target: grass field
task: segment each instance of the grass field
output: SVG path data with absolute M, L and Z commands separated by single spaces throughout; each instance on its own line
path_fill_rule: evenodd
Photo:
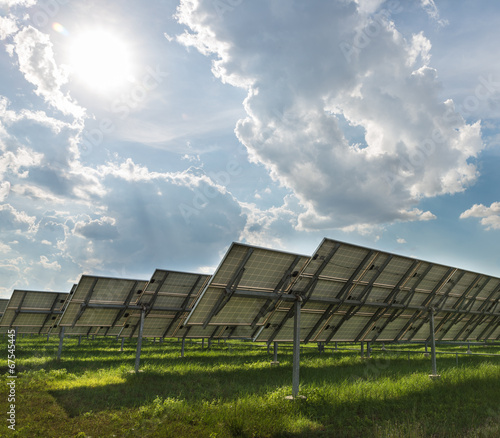
M 202 349 L 201 342 L 186 342 L 185 358 L 180 358 L 180 342 L 172 339 L 154 343 L 150 340 L 143 342 L 140 373 L 133 374 L 136 340 L 126 340 L 124 351 L 120 353 L 120 342 L 111 338 L 83 339 L 80 346 L 77 338 L 66 338 L 61 361 L 55 360 L 58 344 L 56 336 L 48 341 L 43 337 L 18 337 L 16 347 L 16 431 L 8 430 L 7 340 L 4 336 L 1 340 L 1 377 L 0 408 L 3 416 L 0 433 L 4 437 L 317 437 L 500 437 L 500 357 L 460 356 L 448 355 L 438 355 L 438 370 L 442 377 L 438 380 L 430 380 L 431 360 L 422 354 L 397 353 L 401 345 L 383 352 L 376 346 L 370 359 L 360 359 L 359 350 L 333 352 L 329 347 L 321 355 L 314 345 L 302 346 L 300 375 L 301 381 L 300 392 L 306 399 L 284 400 L 291 392 L 292 368 L 291 348 L 279 345 L 279 366 L 270 366 L 272 357 L 262 345 L 236 341 L 213 343 L 210 350 Z M 475 347 L 473 352 L 500 353 L 500 347 Z M 464 353 L 467 347 L 441 347 L 437 350 Z M 405 346 L 423 352 L 422 346 Z

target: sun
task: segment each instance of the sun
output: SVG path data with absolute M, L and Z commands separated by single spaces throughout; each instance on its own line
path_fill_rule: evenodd
M 74 75 L 88 86 L 92 90 L 99 93 L 110 92 L 123 87 L 126 84 L 133 80 L 133 71 L 130 51 L 123 40 L 109 32 L 98 30 L 94 30 L 83 33 L 75 38 L 70 48 L 70 65 Z

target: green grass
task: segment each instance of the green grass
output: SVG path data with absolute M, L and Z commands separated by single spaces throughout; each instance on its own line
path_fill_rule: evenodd
M 18 375 L 16 389 L 16 432 L 8 431 L 5 413 L 0 426 L 0 436 L 25 437 L 358 437 L 500 437 L 500 357 L 460 356 L 457 364 L 455 355 L 438 355 L 439 380 L 429 380 L 431 362 L 422 354 L 423 346 L 404 346 L 421 354 L 392 353 L 401 346 L 388 347 L 387 352 L 373 351 L 371 359 L 361 359 L 358 351 L 327 351 L 320 355 L 313 345 L 304 346 L 301 353 L 300 392 L 306 399 L 284 400 L 291 392 L 292 366 L 291 348 L 279 345 L 280 366 L 270 366 L 272 357 L 262 345 L 243 342 L 213 343 L 210 351 L 201 349 L 201 342 L 186 342 L 185 358 L 180 358 L 180 341 L 168 340 L 161 344 L 148 341 L 143 343 L 140 374 L 133 373 L 136 341 L 126 340 L 124 352 L 120 352 L 120 343 L 114 339 L 102 338 L 92 340 L 65 339 L 61 362 L 56 360 L 58 338 L 24 337 L 16 341 L 16 368 Z M 7 338 L 0 338 L 1 354 L 0 412 L 7 413 Z M 474 352 L 500 353 L 500 347 L 474 347 Z M 466 347 L 447 347 L 445 351 L 465 353 Z

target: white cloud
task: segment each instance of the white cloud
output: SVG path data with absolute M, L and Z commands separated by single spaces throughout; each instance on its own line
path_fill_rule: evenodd
M 5 244 L 1 242 L 0 243 L 0 252 L 5 253 L 9 252 L 11 249 L 11 247 L 10 246 Z
M 37 2 L 37 0 L 0 0 L 0 6 L 8 7 L 19 6 L 29 7 L 35 5 Z
M 55 271 L 59 271 L 61 270 L 61 266 L 57 261 L 49 262 L 49 259 L 45 256 L 41 255 L 43 256 L 40 256 L 40 260 L 39 264 L 45 269 L 53 270 Z
M 178 19 L 190 29 L 178 38 L 183 44 L 196 47 L 200 52 L 213 58 L 213 73 L 223 81 L 249 90 L 244 103 L 247 117 L 238 122 L 235 133 L 246 147 L 252 160 L 265 165 L 273 179 L 294 192 L 306 210 L 299 217 L 297 228 L 303 230 L 352 227 L 364 228 L 397 221 L 428 220 L 434 217 L 432 213 L 414 210 L 422 198 L 461 192 L 476 180 L 478 173 L 474 165 L 468 162 L 483 148 L 479 123 L 468 125 L 456 112 L 452 101 L 442 102 L 440 98 L 441 87 L 435 69 L 429 66 L 431 44 L 422 33 L 407 40 L 397 30 L 385 11 L 376 12 L 380 2 L 330 2 L 312 1 L 304 11 L 300 1 L 288 2 L 285 9 L 275 8 L 266 2 L 242 2 L 220 17 L 209 0 L 182 0 L 178 10 Z M 345 125 L 358 130 L 365 139 L 362 143 L 352 140 Z M 259 39 L 248 37 L 258 33 Z
M 397 238 L 397 243 L 400 244 L 405 244 L 408 242 L 403 238 Z
M 76 234 L 91 240 L 112 240 L 118 238 L 119 236 L 116 225 L 116 220 L 113 218 L 104 216 L 98 219 L 85 221 L 80 221 L 76 223 L 73 232 Z
M 476 218 L 481 218 L 480 223 L 488 230 L 493 230 L 500 229 L 500 202 L 493 202 L 488 208 L 482 204 L 475 204 L 469 209 L 464 212 L 460 215 L 460 219 L 464 219 L 473 217 Z
M 10 192 L 11 185 L 10 184 L 8 181 L 5 181 L 0 183 L 0 202 L 3 202 L 8 196 Z
M 431 18 L 437 22 L 440 26 L 444 26 L 448 24 L 448 21 L 440 18 L 440 14 L 438 8 L 435 3 L 434 0 L 420 0 L 423 8 L 430 18 Z
M 36 217 L 28 215 L 26 212 L 18 210 L 9 204 L 0 204 L 0 223 L 2 231 L 10 230 L 15 231 L 26 233 L 33 233 L 37 231 Z
M 239 240 L 250 244 L 259 246 L 281 248 L 285 246 L 284 237 L 287 233 L 291 231 L 296 216 L 290 205 L 291 200 L 288 195 L 284 200 L 284 205 L 277 207 L 272 207 L 266 210 L 261 210 L 255 204 L 242 202 L 240 203 L 242 211 L 246 218 L 245 226 L 240 235 Z M 290 229 L 286 229 L 287 222 Z
M 65 95 L 60 89 L 68 80 L 68 73 L 66 69 L 59 66 L 55 62 L 52 44 L 48 35 L 41 32 L 31 26 L 27 26 L 17 33 L 14 38 L 14 48 L 18 58 L 20 71 L 24 74 L 26 80 L 36 86 L 35 93 L 41 96 L 51 105 L 67 115 L 73 115 L 76 119 L 81 119 L 85 113 L 84 109 L 74 102 L 69 95 Z
M 16 23 L 15 20 L 9 17 L 0 17 L 0 40 L 4 40 L 5 39 L 12 34 L 16 32 L 17 32 L 18 28 Z

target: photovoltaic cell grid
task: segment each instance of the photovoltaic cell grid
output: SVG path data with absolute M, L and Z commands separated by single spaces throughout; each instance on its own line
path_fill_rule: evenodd
M 32 334 L 46 334 L 50 332 L 57 332 L 57 323 L 61 316 L 69 293 L 27 291 L 15 289 L 0 321 L 0 327 L 11 328 L 17 328 L 17 333 Z
M 237 244 L 233 244 L 188 318 L 187 325 L 240 327 L 256 341 L 293 341 L 293 301 L 289 298 L 298 294 L 302 299 L 301 307 L 300 338 L 302 342 L 356 341 L 424 341 L 429 339 L 430 308 L 435 309 L 435 339 L 459 341 L 500 339 L 499 320 L 500 279 L 463 270 L 331 240 L 325 239 L 311 258 Z
M 121 279 L 83 275 L 73 293 L 58 325 L 65 328 L 65 334 L 83 335 L 94 334 L 114 334 L 110 330 L 123 326 L 127 318 L 125 315 L 129 306 L 135 306 L 147 282 L 142 280 Z
M 9 301 L 8 299 L 0 299 L 0 320 L 4 313 L 6 308 Z
M 181 326 L 194 303 L 204 288 L 210 276 L 202 274 L 198 274 L 163 270 L 156 270 L 140 297 L 137 304 L 148 308 L 144 322 L 142 337 L 181 337 L 186 335 L 186 329 Z M 136 309 L 131 311 L 127 316 L 123 329 L 119 332 L 119 336 L 127 337 L 138 336 L 141 314 L 141 310 Z M 204 331 L 204 337 L 209 336 L 208 331 Z
M 281 296 L 289 293 L 293 279 L 306 264 L 308 257 L 300 255 L 270 250 L 234 243 L 231 247 L 186 321 L 188 326 L 200 326 L 206 328 L 212 326 L 225 328 L 220 337 L 236 337 L 253 338 L 255 333 L 266 323 L 266 319 L 270 314 L 271 310 L 277 307 L 281 300 Z

